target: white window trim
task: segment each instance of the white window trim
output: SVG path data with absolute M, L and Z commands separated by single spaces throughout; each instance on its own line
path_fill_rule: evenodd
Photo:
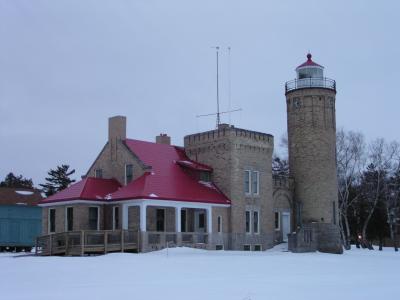
M 73 210 L 73 206 L 66 206 L 65 209 L 65 232 L 68 232 L 68 215 L 67 211 L 68 213 L 68 208 L 72 208 Z M 72 229 L 71 231 L 73 231 Z
M 98 206 L 89 206 L 89 208 L 97 208 L 97 229 L 95 230 L 100 230 L 100 207 Z
M 252 191 L 252 171 L 248 169 L 245 169 L 244 172 L 245 176 L 244 174 L 245 177 L 247 173 L 248 175 L 248 191 L 247 193 L 245 189 L 244 191 L 245 195 L 251 195 Z
M 252 211 L 250 210 L 246 210 L 245 213 L 245 233 L 249 235 L 252 233 Z M 249 231 L 247 231 L 246 224 L 246 216 L 248 211 L 249 213 Z
M 258 210 L 253 210 L 252 214 L 252 218 L 251 218 L 252 220 L 253 234 L 260 234 L 260 211 Z M 254 213 L 257 213 L 257 227 L 258 231 L 256 232 L 254 232 Z
M 223 231 L 222 217 L 223 216 L 219 215 L 217 217 L 217 231 L 218 233 L 222 233 Z M 220 224 L 220 228 L 218 228 L 218 224 Z
M 279 211 L 275 211 L 274 214 L 274 228 L 275 226 L 275 213 L 278 213 L 278 227 L 274 229 L 276 230 L 274 231 L 280 231 L 281 229 L 281 213 Z
M 54 208 L 49 208 L 48 211 L 48 231 L 49 235 L 51 233 L 55 233 L 56 231 L 56 225 L 55 227 L 54 225 L 55 229 L 54 231 L 49 230 L 51 229 L 51 224 L 50 211 L 54 210 L 55 212 L 55 218 L 56 216 L 56 209 Z M 56 224 L 56 219 L 55 221 L 55 226 Z
M 117 207 L 119 209 L 118 213 L 120 216 L 120 207 L 118 206 L 113 206 L 112 214 L 113 216 L 113 221 L 112 225 L 113 229 L 114 230 L 118 229 L 116 228 L 115 219 L 115 211 Z M 120 224 L 121 219 L 119 216 L 118 220 L 119 218 L 119 222 Z
M 257 175 L 257 190 L 253 192 L 253 195 L 259 195 L 260 183 L 260 172 L 258 171 L 252 171 L 251 176 L 251 188 L 253 185 L 253 174 L 256 173 Z

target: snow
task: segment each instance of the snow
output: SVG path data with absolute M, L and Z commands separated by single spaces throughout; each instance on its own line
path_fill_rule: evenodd
M 212 189 L 216 189 L 212 183 L 210 182 L 203 181 L 199 181 L 199 183 L 207 187 Z
M 400 293 L 398 274 L 400 267 L 400 253 L 395 253 L 393 249 L 385 248 L 383 252 L 357 249 L 347 251 L 342 255 L 315 253 L 294 254 L 287 252 L 281 246 L 265 252 L 209 251 L 185 248 L 177 248 L 143 254 L 114 253 L 102 256 L 80 257 L 37 257 L 24 254 L 0 254 L 0 268 L 3 272 L 0 288 L 1 299 L 28 299 L 33 300 L 62 299 L 158 299 L 227 299 L 250 300 L 259 299 L 284 300 L 321 299 L 325 300 L 356 299 L 396 299 Z
M 22 195 L 32 195 L 35 194 L 31 191 L 28 191 L 16 190 L 15 193 Z
M 157 197 L 159 196 L 153 193 L 152 193 L 148 195 L 151 197 Z

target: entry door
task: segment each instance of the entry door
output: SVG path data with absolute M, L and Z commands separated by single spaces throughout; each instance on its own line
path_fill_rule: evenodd
M 282 229 L 283 241 L 286 242 L 288 241 L 288 236 L 287 236 L 290 232 L 290 213 L 288 212 L 282 212 Z
M 195 232 L 205 232 L 205 212 L 203 211 L 195 211 Z

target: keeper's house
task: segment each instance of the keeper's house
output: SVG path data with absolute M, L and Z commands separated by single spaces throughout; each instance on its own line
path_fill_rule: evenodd
M 124 251 L 149 251 L 171 246 L 183 245 L 210 249 L 264 250 L 285 239 L 290 231 L 290 192 L 288 179 L 282 178 L 272 178 L 271 168 L 273 139 L 271 135 L 240 129 L 223 124 L 216 130 L 185 136 L 185 148 L 170 145 L 170 137 L 164 134 L 157 136 L 155 143 L 126 138 L 126 118 L 122 116 L 109 118 L 109 130 L 108 141 L 82 180 L 62 191 L 41 201 L 40 205 L 43 209 L 43 236 L 37 240 L 44 254 L 81 254 L 93 252 Z

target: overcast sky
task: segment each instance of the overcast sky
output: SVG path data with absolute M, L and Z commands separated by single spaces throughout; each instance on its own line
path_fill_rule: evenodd
M 325 76 L 337 80 L 337 125 L 346 129 L 361 131 L 370 139 L 378 137 L 399 141 L 400 32 L 399 1 L 199 1 L 145 0 L 141 1 L 57 0 L 0 0 L 0 180 L 10 171 L 33 179 L 35 184 L 42 183 L 49 169 L 65 162 L 77 170 L 77 177 L 85 173 L 107 140 L 107 117 L 120 114 L 128 117 L 128 137 L 151 141 L 161 132 L 171 135 L 173 144 L 182 145 L 184 135 L 215 128 L 215 117 L 195 118 L 199 114 L 213 113 L 216 109 L 215 90 L 215 53 L 211 46 L 221 45 L 221 110 L 228 109 L 228 59 L 226 47 L 231 46 L 231 108 L 243 108 L 242 112 L 231 114 L 231 120 L 234 126 L 273 134 L 277 143 L 286 130 L 286 116 L 284 82 L 295 78 L 294 68 L 306 60 L 307 50 L 311 51 L 316 62 L 325 66 Z M 224 115 L 221 121 L 228 122 L 228 116 Z

